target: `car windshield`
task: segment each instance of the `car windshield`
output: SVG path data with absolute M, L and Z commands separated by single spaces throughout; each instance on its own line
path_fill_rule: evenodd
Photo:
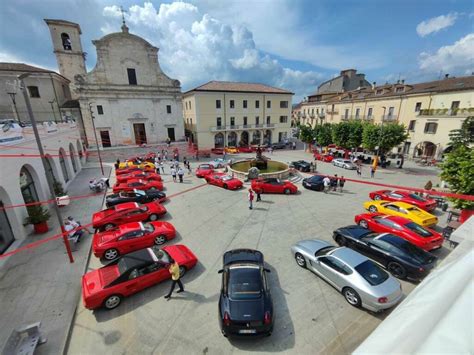
M 314 176 L 309 179 L 312 182 L 318 182 L 323 180 L 323 177 L 319 176 Z
M 199 169 L 211 169 L 210 165 L 201 165 L 200 164 Z
M 315 256 L 322 256 L 327 254 L 331 251 L 337 247 L 334 246 L 329 246 L 319 249 L 315 254 Z
M 144 212 L 148 211 L 148 207 L 147 206 L 143 206 L 139 209 L 143 212 Z
M 229 268 L 228 288 L 229 298 L 236 300 L 246 300 L 259 298 L 261 296 L 262 288 L 262 283 L 260 273 L 260 268 L 256 266 L 235 266 Z
M 167 252 L 155 246 L 151 248 L 153 251 L 153 252 L 158 260 L 157 261 L 164 264 L 168 264 L 171 262 L 171 258 Z
M 403 239 L 393 235 L 387 234 L 380 239 L 394 246 L 407 254 L 416 260 L 421 263 L 429 263 L 433 259 L 432 255 L 420 248 Z
M 419 212 L 420 210 L 418 208 L 414 207 L 410 207 L 406 209 L 408 210 L 407 211 Z
M 369 260 L 366 260 L 354 268 L 370 285 L 375 286 L 380 284 L 387 280 L 389 276 L 388 273 L 383 270 L 379 267 L 373 262 Z
M 126 262 L 126 260 L 124 259 L 120 259 L 118 263 L 118 266 L 119 272 L 121 275 L 125 273 L 128 269 Z
M 221 179 L 224 181 L 228 181 L 234 179 L 230 176 L 223 176 Z
M 429 237 L 434 235 L 428 230 L 417 224 L 413 222 L 411 222 L 407 224 L 406 223 L 405 227 L 411 230 L 417 234 L 422 237 Z
M 408 196 L 413 199 L 418 201 L 425 202 L 427 201 L 423 198 L 415 194 L 409 194 Z
M 154 226 L 150 223 L 144 223 L 143 226 L 145 231 L 149 233 L 153 232 L 155 230 Z
M 344 160 L 344 163 L 349 164 L 353 163 L 352 162 L 348 160 Z

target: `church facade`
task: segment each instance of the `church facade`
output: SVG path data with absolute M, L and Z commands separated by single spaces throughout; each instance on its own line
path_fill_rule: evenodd
M 166 141 L 168 137 L 171 141 L 184 139 L 184 123 L 182 117 L 182 95 L 179 81 L 169 78 L 160 68 L 158 58 L 158 49 L 142 38 L 130 33 L 127 26 L 123 23 L 121 32 L 108 34 L 100 39 L 92 41 L 97 50 L 97 62 L 93 71 L 87 72 L 85 64 L 85 57 L 80 38 L 81 30 L 79 25 L 68 21 L 46 19 L 51 35 L 60 73 L 71 81 L 71 93 L 81 110 L 85 133 L 85 138 L 89 146 L 95 146 L 95 133 L 99 145 L 103 147 L 130 145 L 152 144 Z

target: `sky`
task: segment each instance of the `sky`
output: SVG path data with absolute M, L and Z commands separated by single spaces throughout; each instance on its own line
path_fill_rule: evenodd
M 120 32 L 121 20 L 120 5 L 126 11 L 125 18 L 131 33 L 141 36 L 159 49 L 159 65 L 167 75 L 181 82 L 183 92 L 212 80 L 257 82 L 290 90 L 295 93 L 294 103 L 315 92 L 320 83 L 338 75 L 342 69 L 354 68 L 365 74 L 368 81 L 380 84 L 405 79 L 407 83 L 435 80 L 447 74 L 454 76 L 471 75 L 474 71 L 474 1 L 469 0 L 216 0 L 161 1 L 109 0 L 0 0 L 0 62 L 22 62 L 58 71 L 48 28 L 42 19 L 61 19 L 79 23 L 82 30 L 82 46 L 87 55 L 86 67 L 92 71 L 96 62 L 96 51 L 91 41 L 112 32 Z

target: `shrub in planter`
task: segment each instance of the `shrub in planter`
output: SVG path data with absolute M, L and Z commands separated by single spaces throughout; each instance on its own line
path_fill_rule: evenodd
M 66 192 L 65 192 L 61 183 L 57 181 L 54 181 L 53 186 L 56 197 L 58 197 L 66 195 Z
M 26 217 L 24 225 L 32 224 L 34 227 L 36 233 L 44 233 L 48 231 L 48 227 L 47 222 L 50 217 L 50 215 L 47 209 L 40 205 L 35 205 L 29 206 L 27 208 L 28 213 L 28 217 Z

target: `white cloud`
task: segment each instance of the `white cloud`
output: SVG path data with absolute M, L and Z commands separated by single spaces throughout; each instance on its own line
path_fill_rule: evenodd
M 53 71 L 58 72 L 57 68 L 45 65 L 38 64 L 29 60 L 22 58 L 18 56 L 5 51 L 0 51 L 0 62 L 13 63 L 22 63 L 41 68 Z
M 142 36 L 160 49 L 159 55 L 160 65 L 169 76 L 180 79 L 185 90 L 211 80 L 225 80 L 259 82 L 291 90 L 299 95 L 295 100 L 314 91 L 317 84 L 324 78 L 322 74 L 312 71 L 299 71 L 284 67 L 280 62 L 266 54 L 255 45 L 253 34 L 247 27 L 237 24 L 229 25 L 207 14 L 201 15 L 197 7 L 189 3 L 179 2 L 168 4 L 161 4 L 158 11 L 152 3 L 147 2 L 142 5 L 134 5 L 129 8 L 125 18 L 132 33 Z M 109 6 L 104 8 L 104 17 L 114 18 L 115 26 L 107 23 L 101 28 L 108 33 L 112 32 L 110 25 L 117 31 L 116 19 L 121 16 L 117 6 Z
M 445 28 L 452 26 L 458 18 L 458 13 L 449 13 L 449 14 L 436 17 L 423 21 L 417 25 L 416 30 L 419 36 L 424 37 L 432 33 L 435 33 Z
M 419 57 L 419 61 L 420 69 L 426 70 L 434 72 L 438 72 L 441 70 L 444 72 L 450 72 L 453 74 L 456 72 L 472 72 L 474 69 L 474 33 L 470 33 L 456 42 L 452 45 L 444 46 L 438 49 L 437 52 L 433 54 L 422 52 Z

